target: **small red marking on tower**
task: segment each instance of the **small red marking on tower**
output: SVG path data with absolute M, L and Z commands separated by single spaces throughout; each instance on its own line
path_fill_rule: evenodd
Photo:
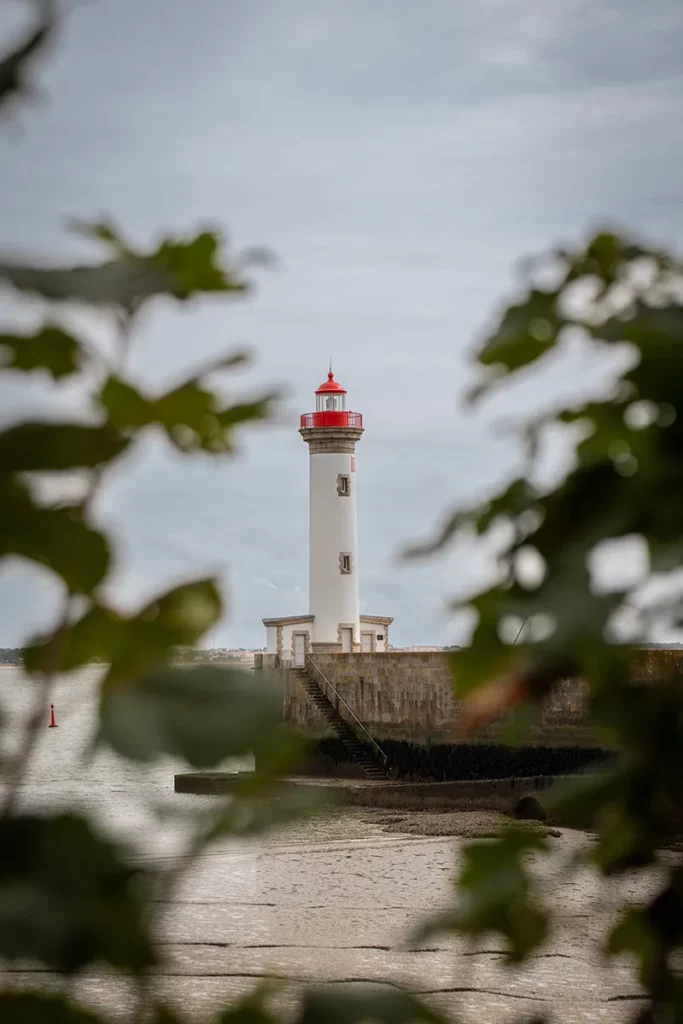
M 49 728 L 54 728 L 58 727 L 56 720 L 54 704 L 50 704 L 50 717 Z
M 355 457 L 351 455 L 351 472 L 355 472 L 356 470 L 356 464 Z

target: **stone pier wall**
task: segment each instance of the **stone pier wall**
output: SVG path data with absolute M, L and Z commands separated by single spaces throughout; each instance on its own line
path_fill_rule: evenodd
M 447 657 L 439 652 L 390 652 L 369 654 L 318 654 L 314 660 L 328 680 L 373 736 L 409 740 L 420 743 L 454 743 L 464 739 L 458 730 L 459 704 L 453 693 L 453 684 Z M 535 743 L 550 744 L 595 745 L 596 737 L 583 725 L 583 701 L 584 687 L 580 680 L 568 679 L 560 683 L 529 738 Z M 327 724 L 315 708 L 295 675 L 283 670 L 285 721 L 313 735 L 329 735 Z M 683 670 L 683 649 L 650 649 L 634 652 L 634 677 L 645 680 L 656 678 L 659 673 Z M 501 732 L 498 727 L 477 734 L 476 739 L 482 742 L 495 741 Z

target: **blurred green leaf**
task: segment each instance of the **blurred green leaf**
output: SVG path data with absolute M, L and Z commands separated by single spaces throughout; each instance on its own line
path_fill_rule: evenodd
M 675 966 L 683 945 L 683 870 L 679 864 L 671 872 L 667 883 L 645 907 L 627 909 L 609 936 L 608 949 L 611 954 L 631 953 L 638 961 L 641 984 L 649 991 L 657 994 L 657 1001 L 661 1004 L 683 1008 L 683 982 Z
M 0 996 L 0 1020 L 5 1024 L 105 1024 L 103 1018 L 88 1009 L 79 1006 L 63 995 L 14 992 L 2 992 Z
M 217 233 L 204 231 L 189 241 L 180 241 L 174 238 L 167 238 L 162 241 L 158 248 L 147 257 L 150 266 L 158 266 L 171 275 L 175 283 L 174 293 L 178 299 L 187 299 L 198 293 L 225 292 L 245 292 L 249 289 L 247 283 L 238 277 L 232 275 L 218 264 L 220 241 Z
M 25 371 L 44 369 L 56 380 L 77 372 L 80 368 L 83 361 L 83 348 L 74 336 L 55 326 L 45 326 L 31 335 L 0 334 L 0 366 L 4 369 L 15 369 Z
M 479 362 L 484 366 L 503 365 L 508 372 L 517 370 L 535 361 L 556 344 L 559 332 L 566 323 L 565 319 L 558 314 L 559 291 L 542 291 L 532 288 L 524 301 L 507 309 L 496 332 L 491 335 L 478 353 Z
M 71 233 L 92 241 L 102 242 L 114 250 L 117 255 L 129 256 L 133 254 L 131 249 L 121 236 L 113 221 L 105 219 L 99 220 L 93 220 L 77 217 L 67 217 L 66 226 Z
M 70 267 L 49 266 L 38 267 L 20 261 L 4 260 L 0 262 L 0 278 L 19 291 L 35 294 L 52 301 L 81 301 L 95 306 L 104 305 L 134 313 L 144 301 L 157 296 L 165 295 L 184 301 L 198 294 L 219 292 L 242 294 L 248 292 L 248 284 L 239 273 L 219 264 L 221 240 L 217 233 L 203 232 L 187 240 L 171 237 L 163 239 L 157 248 L 147 251 L 135 250 L 124 242 L 111 223 L 97 223 L 75 222 L 78 231 L 104 243 L 113 251 L 116 258 L 103 263 Z
M 495 932 L 499 933 L 508 940 L 508 962 L 521 961 L 543 941 L 547 931 L 547 914 L 532 898 L 533 887 L 532 878 L 523 860 L 530 852 L 547 850 L 547 841 L 536 831 L 518 827 L 508 827 L 496 840 L 467 843 L 464 848 L 464 862 L 458 880 L 458 903 L 455 909 L 442 913 L 417 930 L 412 941 L 419 942 L 438 933 L 454 931 L 475 936 Z
M 103 960 L 115 967 L 138 973 L 155 962 L 151 941 L 144 927 L 143 918 L 147 903 L 145 876 L 125 863 L 118 849 L 108 841 L 96 835 L 85 820 L 70 814 L 51 816 L 26 815 L 0 820 L 0 952 L 7 960 L 28 959 L 39 960 L 52 968 L 69 973 L 95 961 Z
M 445 1018 L 409 992 L 394 989 L 382 988 L 358 991 L 324 988 L 314 988 L 305 991 L 297 1024 L 371 1024 L 417 1024 L 421 1022 L 428 1024 L 443 1024 Z
M 68 423 L 38 423 L 26 422 L 0 433 L 0 473 L 12 473 L 32 471 L 58 471 L 83 468 L 93 468 L 113 460 L 127 447 L 128 440 L 109 426 L 92 426 Z
M 205 451 L 224 454 L 233 450 L 231 433 L 234 427 L 249 421 L 265 419 L 275 395 L 266 395 L 251 402 L 225 406 L 218 395 L 201 384 L 202 378 L 211 373 L 234 364 L 242 358 L 227 357 L 204 369 L 201 377 L 195 376 L 164 395 L 152 399 L 145 397 L 129 384 L 111 375 L 105 382 L 98 398 L 106 410 L 110 424 L 122 430 L 136 430 L 154 423 L 162 428 L 176 447 L 183 452 Z
M 248 1003 L 224 1010 L 215 1017 L 216 1024 L 278 1024 L 278 1019 L 261 1006 L 256 1004 Z
M 29 72 L 35 63 L 35 59 L 46 47 L 52 36 L 55 23 L 55 4 L 49 0 L 34 0 L 33 5 L 37 12 L 37 23 L 24 42 L 0 59 L 0 111 L 4 110 L 15 96 L 29 94 L 31 90 L 27 82 Z
M 155 598 L 133 615 L 127 616 L 99 603 L 86 610 L 83 615 L 61 631 L 59 663 L 57 669 L 66 673 L 93 660 L 107 662 L 109 666 L 105 680 L 107 686 L 141 676 L 151 668 L 167 662 L 177 646 L 192 645 L 218 620 L 223 610 L 223 603 L 215 582 L 209 578 L 185 583 Z M 31 671 L 40 670 L 52 642 L 52 634 L 36 639 L 24 649 L 24 662 Z
M 70 672 L 93 661 L 109 663 L 116 653 L 119 640 L 122 640 L 125 629 L 125 620 L 114 611 L 101 605 L 94 605 L 80 618 L 60 630 L 59 652 L 55 670 L 61 672 Z M 54 657 L 53 641 L 54 633 L 43 637 L 33 639 L 23 650 L 23 662 L 28 672 L 37 672 L 44 671 L 49 660 Z
M 154 1007 L 151 1014 L 151 1024 L 184 1024 L 183 1018 L 175 1010 L 171 1010 L 167 1005 L 157 1003 Z
M 193 644 L 218 621 L 223 611 L 223 602 L 214 579 L 204 579 L 180 585 L 152 600 L 136 616 L 120 619 L 121 627 L 116 631 L 113 619 L 109 617 L 112 645 L 109 671 L 104 682 L 105 688 L 131 679 L 153 666 L 167 661 L 174 647 Z
M 99 401 L 106 411 L 108 422 L 118 429 L 125 431 L 138 430 L 154 422 L 153 409 L 153 403 L 144 398 L 138 390 L 131 385 L 115 376 L 110 376 L 106 379 L 98 397 Z
M 78 301 L 94 306 L 106 306 L 134 311 L 144 300 L 161 295 L 172 295 L 176 286 L 172 277 L 160 267 L 150 265 L 138 260 L 126 259 L 119 261 L 111 261 L 98 265 L 83 265 L 65 268 L 54 266 L 39 267 L 13 260 L 0 260 L 0 281 L 4 281 L 18 291 L 36 295 L 50 301 Z
M 106 682 L 102 692 L 100 738 L 122 755 L 133 760 L 149 761 L 163 754 L 180 757 L 197 768 L 213 767 L 224 759 L 250 753 L 254 745 L 273 732 L 282 716 L 282 697 L 277 688 L 252 674 L 227 668 L 197 668 L 159 669 L 139 678 Z
M 238 779 L 234 792 L 234 797 L 230 804 L 217 815 L 206 832 L 208 842 L 227 837 L 247 838 L 261 836 L 279 828 L 331 812 L 330 793 L 321 794 L 319 787 L 300 785 L 296 788 L 274 785 L 272 774 L 264 775 L 261 769 L 259 773 L 260 790 L 252 795 L 249 786 L 240 786 Z
M 656 979 L 657 972 L 661 967 L 661 962 L 664 946 L 656 932 L 651 926 L 646 910 L 632 909 L 625 913 L 609 935 L 608 950 L 613 954 L 632 953 L 638 961 L 641 982 L 646 985 L 651 985 Z
M 645 250 L 634 244 L 629 238 L 623 237 L 609 230 L 605 230 L 597 233 L 589 239 L 585 247 L 574 252 L 563 251 L 558 254 L 564 260 L 566 269 L 565 283 L 569 284 L 582 278 L 597 279 L 605 289 L 617 283 L 623 276 L 625 270 L 633 260 L 647 254 Z
M 108 570 L 110 557 L 106 538 L 83 521 L 81 508 L 77 506 L 46 508 L 35 505 L 26 488 L 15 480 L 0 477 L 0 558 L 13 555 L 24 557 L 47 567 L 59 575 L 73 593 L 89 594 L 102 582 Z
M 598 832 L 589 857 L 598 871 L 610 875 L 649 867 L 660 860 L 661 847 L 678 841 L 683 830 L 683 694 L 680 659 L 675 672 L 658 656 L 646 676 L 638 675 L 639 654 L 615 640 L 618 625 L 638 641 L 677 622 L 681 599 L 674 574 L 666 582 L 668 596 L 647 607 L 647 588 L 664 584 L 663 571 L 680 572 L 683 559 L 683 264 L 679 258 L 635 244 L 630 238 L 602 230 L 576 249 L 553 252 L 549 267 L 554 283 L 549 291 L 530 284 L 521 299 L 510 306 L 477 354 L 482 373 L 472 392 L 481 396 L 513 379 L 518 371 L 535 363 L 571 328 L 572 337 L 604 357 L 608 346 L 624 345 L 612 380 L 589 398 L 519 421 L 519 438 L 527 457 L 523 476 L 480 507 L 455 511 L 433 544 L 418 553 L 435 550 L 458 536 L 482 535 L 496 546 L 497 573 L 493 584 L 458 605 L 476 613 L 478 620 L 471 646 L 451 656 L 457 694 L 466 696 L 462 716 L 483 725 L 523 701 L 536 706 L 560 679 L 580 679 L 586 690 L 585 723 L 598 730 L 615 759 L 551 798 L 548 808 L 551 817 Z M 512 957 L 521 957 L 544 934 L 545 915 L 530 899 L 531 881 L 516 853 L 501 842 L 467 857 L 459 883 L 461 901 L 438 926 L 478 934 L 488 927 L 509 936 Z M 662 865 L 668 881 L 648 907 L 628 912 L 611 937 L 611 950 L 632 952 L 641 962 L 641 979 L 651 997 L 639 1020 L 683 1020 L 683 984 L 674 971 L 683 943 L 683 867 Z M 650 557 L 641 577 L 632 582 L 606 581 L 595 570 L 608 542 L 642 537 Z M 547 467 L 547 441 L 561 435 L 571 456 L 563 479 L 538 487 Z M 523 571 L 531 556 L 536 564 L 535 580 Z M 508 530 L 489 534 L 496 517 Z M 527 628 L 517 644 L 511 640 L 522 622 Z
M 479 535 L 485 535 L 498 520 L 510 520 L 517 526 L 523 513 L 533 512 L 537 515 L 540 511 L 539 501 L 541 496 L 525 479 L 516 479 L 502 492 L 494 498 L 482 502 L 467 509 L 460 510 L 448 519 L 434 541 L 429 543 L 411 548 L 407 553 L 409 557 L 421 557 L 432 553 L 442 548 L 462 531 L 473 530 Z
M 235 1002 L 229 1007 L 219 1011 L 213 1019 L 213 1024 L 276 1024 L 281 1018 L 273 1015 L 269 1012 L 266 1005 L 268 1000 L 276 989 L 276 983 L 270 979 L 266 979 L 252 992 Z
M 646 685 L 629 679 L 620 686 L 606 686 L 599 691 L 594 702 L 594 717 L 619 754 L 593 778 L 572 781 L 550 798 L 549 809 L 551 816 L 579 827 L 596 829 L 598 838 L 591 857 L 602 873 L 613 874 L 651 863 L 656 859 L 658 849 L 680 835 L 683 828 L 683 776 L 679 768 L 683 746 L 683 691 L 679 674 L 675 672 L 668 678 L 659 678 Z
M 171 441 L 182 451 L 194 451 L 200 449 L 220 453 L 232 450 L 231 429 L 244 422 L 264 419 L 268 415 L 272 396 L 266 396 L 249 403 L 241 403 L 223 408 L 212 393 L 193 384 L 187 384 L 162 397 L 156 404 L 156 411 L 160 424 L 165 428 Z

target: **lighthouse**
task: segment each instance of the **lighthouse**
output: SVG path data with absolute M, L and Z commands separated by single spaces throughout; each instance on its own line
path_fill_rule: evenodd
M 315 411 L 301 415 L 299 432 L 309 449 L 309 611 L 307 615 L 263 620 L 267 633 L 267 652 L 278 656 L 280 661 L 303 665 L 308 654 L 323 653 L 371 653 L 388 650 L 388 627 L 393 621 L 392 617 L 367 615 L 360 612 L 357 514 L 356 510 L 357 488 L 356 446 L 363 434 L 363 416 L 347 409 L 347 391 L 335 378 L 331 368 L 326 379 L 315 391 Z
M 309 611 L 313 616 L 312 641 L 315 649 L 341 643 L 344 651 L 351 652 L 360 639 L 357 520 L 356 511 L 356 445 L 363 433 L 362 414 L 346 410 L 346 390 L 336 381 L 330 369 L 327 379 L 316 391 L 316 411 L 301 416 L 300 434 L 309 447 Z

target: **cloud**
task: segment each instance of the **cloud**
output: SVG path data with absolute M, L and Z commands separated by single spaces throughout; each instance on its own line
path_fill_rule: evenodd
M 579 352 L 562 354 L 544 373 L 529 374 L 512 397 L 471 418 L 457 409 L 471 375 L 470 353 L 499 300 L 514 293 L 514 262 L 559 240 L 572 240 L 596 222 L 622 222 L 659 241 L 680 245 L 683 229 L 680 124 L 683 120 L 683 14 L 678 0 L 602 0 L 521 0 L 422 0 L 346 0 L 256 0 L 245 6 L 206 0 L 170 5 L 163 0 L 102 0 L 72 13 L 42 84 L 50 102 L 21 112 L 22 137 L 7 141 L 2 176 L 3 245 L 58 254 L 83 250 L 60 231 L 63 215 L 109 212 L 140 242 L 161 228 L 184 228 L 207 218 L 227 227 L 235 244 L 269 243 L 283 260 L 280 272 L 260 274 L 254 301 L 204 304 L 179 312 L 160 302 L 144 320 L 133 355 L 134 373 L 156 389 L 208 356 L 249 342 L 260 356 L 256 368 L 238 378 L 240 390 L 283 381 L 289 390 L 280 428 L 245 435 L 245 455 L 230 463 L 180 460 L 163 445 L 151 445 L 105 491 L 101 514 L 116 528 L 124 564 L 119 584 L 128 601 L 186 569 L 218 567 L 230 587 L 230 612 L 218 640 L 261 646 L 261 616 L 301 612 L 307 593 L 307 453 L 296 431 L 298 413 L 309 409 L 329 355 L 368 427 L 358 449 L 361 593 L 365 611 L 395 615 L 392 640 L 405 644 L 459 640 L 444 609 L 450 593 L 466 591 L 486 569 L 474 552 L 461 547 L 448 560 L 402 566 L 396 552 L 428 534 L 450 504 L 479 496 L 516 471 L 520 449 L 494 419 L 591 386 L 610 373 Z M 2 643 L 17 643 L 32 621 L 34 602 L 23 583 L 3 620 Z

